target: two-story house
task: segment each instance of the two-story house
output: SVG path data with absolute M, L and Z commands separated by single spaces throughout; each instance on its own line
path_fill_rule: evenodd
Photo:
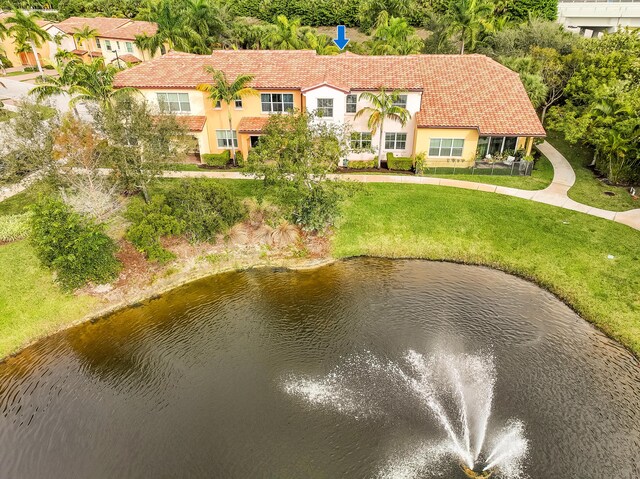
M 298 51 L 216 51 L 211 55 L 198 55 L 174 52 L 119 73 L 115 81 L 115 87 L 137 87 L 148 101 L 182 116 L 197 139 L 201 153 L 218 153 L 234 145 L 246 156 L 251 148 L 256 145 L 270 116 L 296 109 L 319 112 L 322 121 L 343 122 L 351 125 L 353 150 L 377 146 L 381 134 L 383 153 L 390 152 L 397 156 L 411 156 L 424 151 L 429 165 L 445 163 L 452 158 L 469 165 L 479 156 L 520 149 L 530 153 L 534 138 L 544 136 L 545 132 L 517 74 L 486 56 L 470 55 L 363 56 L 347 53 L 334 56 L 319 56 L 313 50 Z M 254 75 L 251 86 L 259 91 L 259 96 L 245 98 L 230 106 L 233 131 L 229 132 L 226 105 L 212 105 L 203 92 L 196 89 L 199 84 L 211 82 L 211 75 L 204 70 L 208 66 L 224 71 L 230 80 L 241 74 Z M 359 95 L 365 91 L 377 91 L 381 87 L 403 91 L 398 103 L 412 115 L 406 125 L 390 120 L 385 121 L 384 129 L 373 135 L 368 128 L 366 115 L 355 120 L 356 112 L 368 104 Z M 347 159 L 354 161 L 373 158 L 377 153 L 354 152 Z

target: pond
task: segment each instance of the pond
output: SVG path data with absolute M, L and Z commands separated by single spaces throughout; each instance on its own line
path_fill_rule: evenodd
M 413 260 L 354 259 L 307 271 L 255 270 L 218 275 L 183 287 L 141 306 L 66 331 L 43 340 L 0 365 L 0 478 L 310 478 L 367 477 L 466 478 L 466 474 L 508 478 L 640 478 L 640 368 L 636 358 L 584 321 L 552 295 L 523 280 L 486 268 Z

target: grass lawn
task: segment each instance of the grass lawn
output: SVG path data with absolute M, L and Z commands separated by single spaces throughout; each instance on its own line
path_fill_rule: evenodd
M 80 319 L 90 311 L 96 300 L 87 296 L 76 296 L 62 293 L 59 288 L 53 281 L 51 273 L 41 267 L 31 247 L 26 240 L 0 246 L 0 263 L 2 270 L 0 277 L 0 346 L 0 358 L 15 351 L 32 340 L 50 333 L 60 326 Z
M 588 165 L 592 162 L 593 156 L 592 150 L 579 144 L 571 145 L 565 140 L 562 134 L 548 129 L 546 140 L 556 148 L 571 163 L 576 175 L 576 182 L 567 195 L 574 200 L 592 206 L 613 211 L 624 211 L 640 207 L 640 201 L 634 201 L 628 192 L 627 188 L 607 185 L 598 179 Z M 613 192 L 616 196 L 607 196 L 604 192 Z
M 346 203 L 342 220 L 338 226 L 332 247 L 336 258 L 364 255 L 391 257 L 409 257 L 455 261 L 492 266 L 536 281 L 570 304 L 584 317 L 640 355 L 640 232 L 620 224 L 551 206 L 500 195 L 442 187 L 427 187 L 420 185 L 368 184 Z

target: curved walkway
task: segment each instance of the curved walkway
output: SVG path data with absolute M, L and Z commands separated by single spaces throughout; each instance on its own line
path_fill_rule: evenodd
M 347 179 L 353 181 L 367 183 L 399 183 L 437 185 L 461 188 L 508 195 L 580 212 L 618 222 L 640 230 L 640 209 L 635 209 L 622 212 L 616 212 L 593 207 L 574 201 L 566 195 L 575 182 L 575 174 L 569 162 L 548 141 L 536 146 L 549 160 L 552 164 L 554 169 L 554 176 L 550 185 L 543 190 L 527 190 L 460 180 L 423 176 L 393 175 L 339 174 L 328 175 L 333 179 Z M 218 172 L 204 171 L 200 172 L 186 171 L 166 171 L 163 176 L 170 178 L 201 177 L 236 179 L 246 179 L 246 176 L 238 172 Z

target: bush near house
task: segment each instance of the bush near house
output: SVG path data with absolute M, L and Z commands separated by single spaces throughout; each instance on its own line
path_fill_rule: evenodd
M 202 154 L 201 157 L 202 160 L 206 165 L 216 167 L 225 167 L 230 161 L 230 153 L 228 149 L 223 152 L 218 154 Z
M 376 161 L 374 160 L 354 160 L 348 162 L 347 167 L 353 169 L 360 169 L 375 168 L 376 166 Z
M 392 152 L 387 152 L 387 166 L 389 170 L 412 171 L 414 164 L 414 159 L 411 157 L 395 157 Z
M 89 282 L 104 283 L 115 280 L 122 264 L 114 257 L 117 247 L 114 241 L 103 232 L 103 226 L 95 223 L 89 218 L 76 213 L 59 199 L 47 198 L 33 205 L 33 214 L 30 220 L 31 234 L 31 241 L 42 264 L 47 267 L 56 271 L 58 281 L 65 290 L 72 290 L 78 288 Z
M 29 228 L 28 221 L 31 213 L 25 213 L 23 214 L 0 216 L 0 242 L 10 242 L 25 238 L 29 232 Z
M 236 154 L 236 165 L 240 167 L 244 167 L 245 162 L 244 161 L 244 157 L 241 151 L 237 149 Z

